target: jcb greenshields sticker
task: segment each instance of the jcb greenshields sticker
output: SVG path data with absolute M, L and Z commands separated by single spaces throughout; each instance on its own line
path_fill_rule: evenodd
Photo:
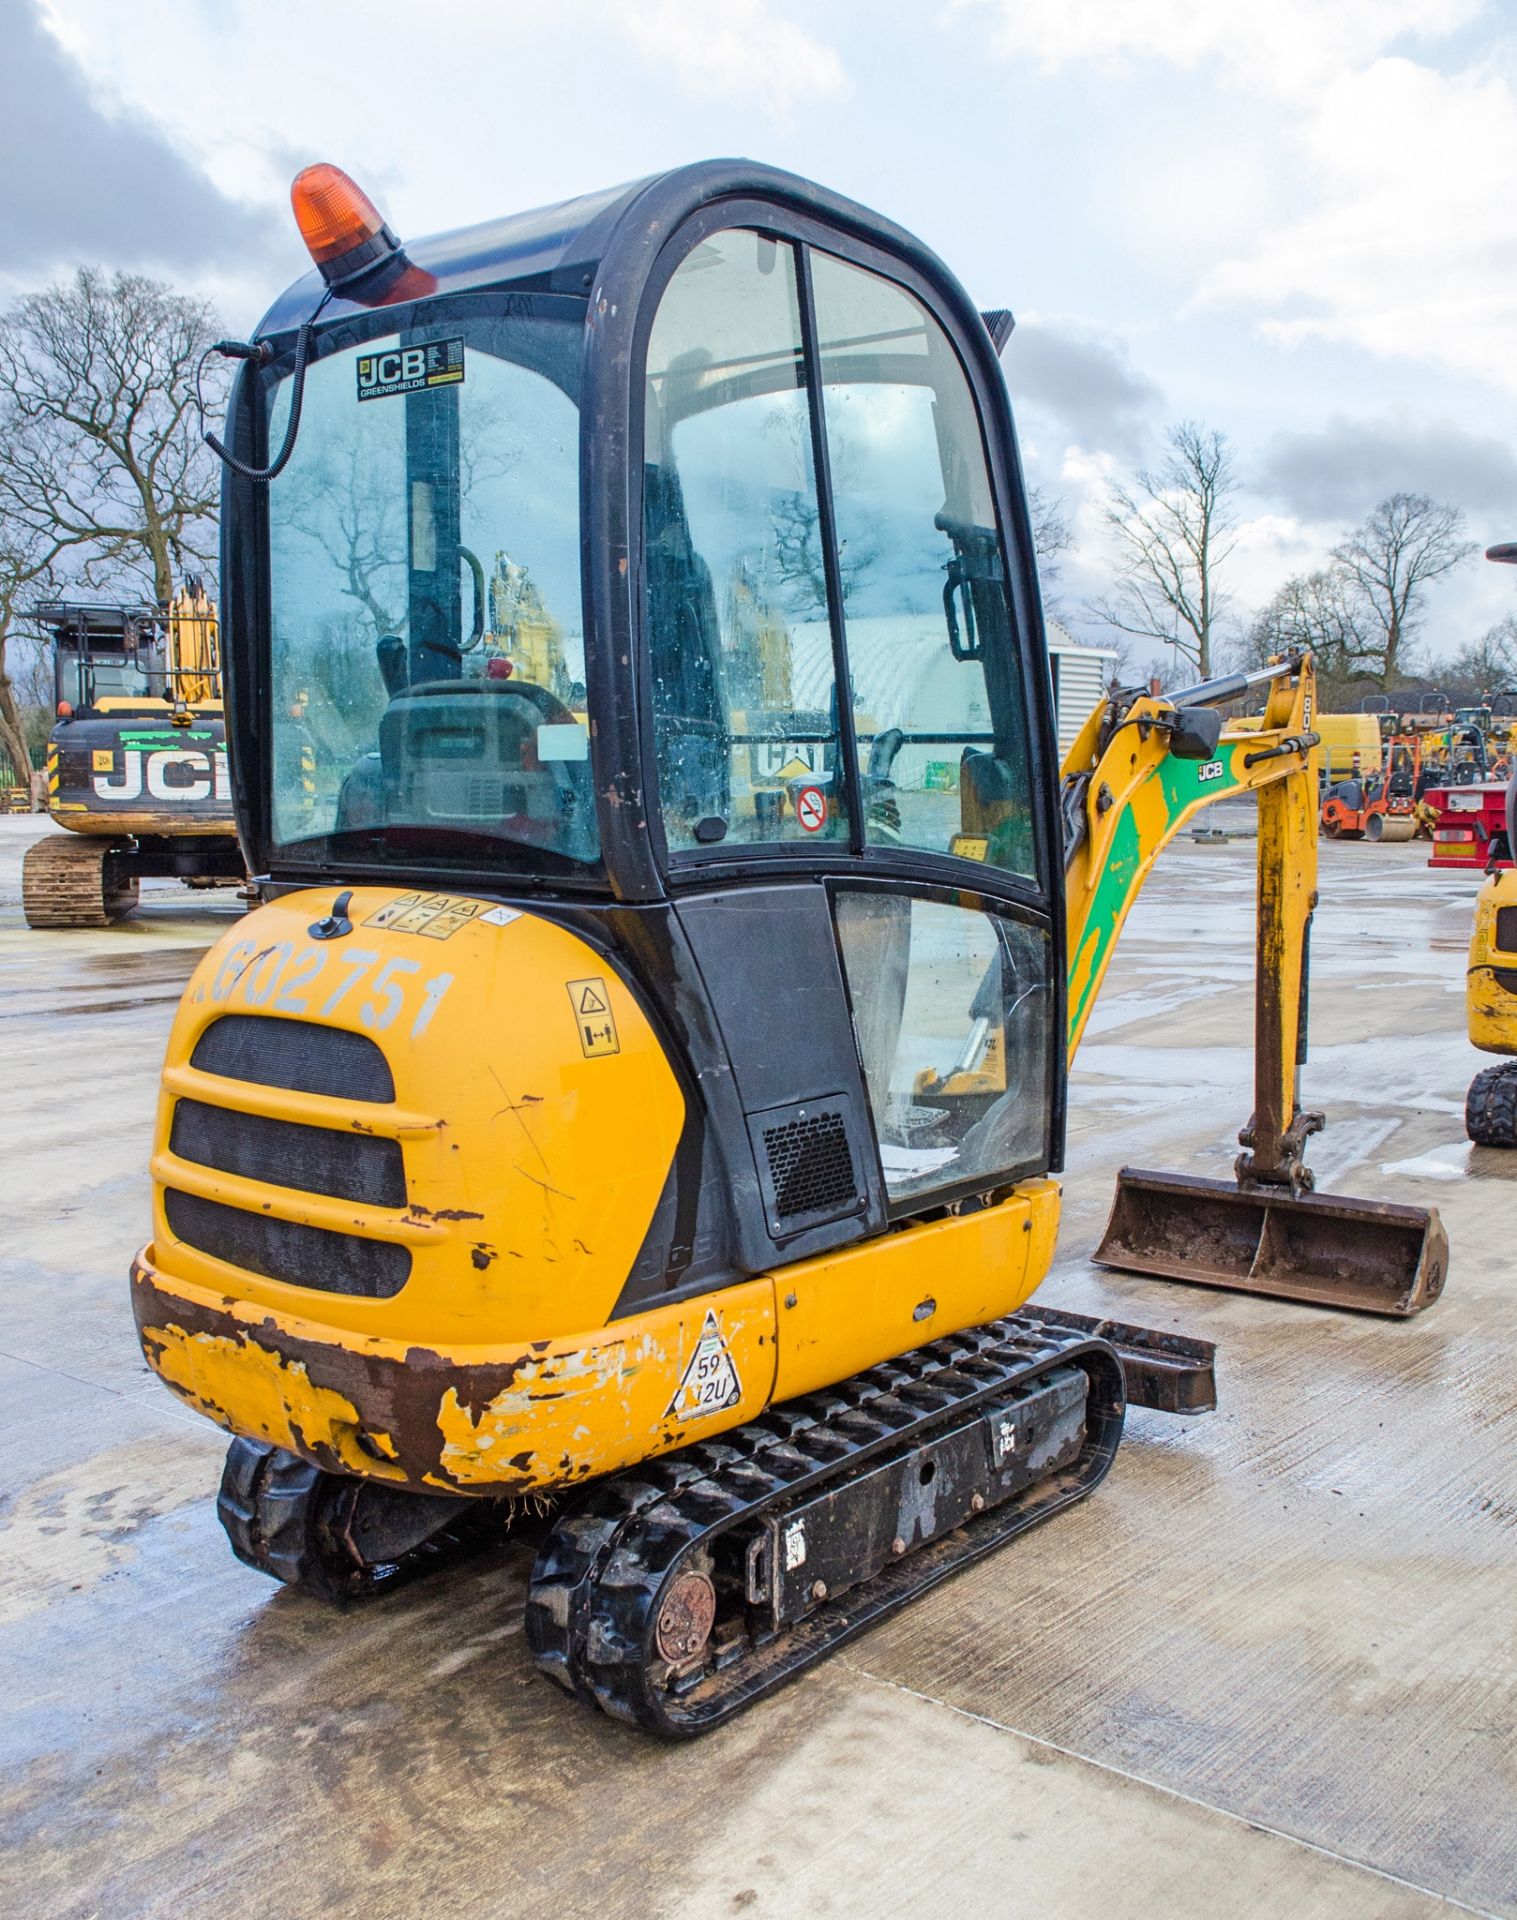
M 460 337 L 360 355 L 357 360 L 357 400 L 363 401 L 461 383 L 465 378 L 464 339 Z

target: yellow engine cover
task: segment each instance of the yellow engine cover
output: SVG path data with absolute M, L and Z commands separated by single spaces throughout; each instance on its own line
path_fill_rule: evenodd
M 1488 1052 L 1517 1055 L 1517 869 L 1505 869 L 1489 876 L 1478 895 L 1468 963 L 1466 999 L 1469 1040 L 1474 1046 Z
M 313 932 L 334 904 L 331 890 L 293 895 L 258 910 L 208 954 L 192 978 L 170 1039 L 154 1156 L 154 1238 L 133 1266 L 133 1299 L 145 1355 L 167 1386 L 225 1428 L 291 1450 L 331 1470 L 481 1494 L 520 1493 L 573 1484 L 720 1432 L 785 1399 L 1021 1305 L 1048 1270 L 1059 1206 L 1053 1181 L 1028 1181 L 992 1208 L 898 1228 L 875 1240 L 612 1319 L 672 1165 L 685 1114 L 680 1084 L 638 999 L 602 953 L 554 922 L 483 901 L 369 888 L 352 893 L 350 933 L 323 939 Z M 376 1155 L 404 1188 L 357 1200 L 348 1173 Z M 335 1045 L 345 1063 L 346 1085 L 322 1084 Z

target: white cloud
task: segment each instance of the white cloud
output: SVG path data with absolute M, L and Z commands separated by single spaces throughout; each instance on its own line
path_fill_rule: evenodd
M 1476 0 L 1136 0 L 951 0 L 965 19 L 993 13 L 992 41 L 1002 55 L 1056 69 L 1144 61 L 1190 75 L 1194 104 L 1169 126 L 1147 124 L 1113 180 L 1136 240 L 1171 271 L 1192 275 L 1196 307 L 1235 312 L 1280 346 L 1319 341 L 1363 349 L 1383 359 L 1423 361 L 1517 391 L 1517 281 L 1507 260 L 1511 183 L 1517 176 L 1517 103 L 1509 13 Z M 1457 69 L 1447 57 L 1454 36 L 1482 15 L 1498 26 L 1475 59 L 1459 48 Z M 1218 116 L 1232 110 L 1245 130 L 1235 151 Z
M 162 0 L 127 9 L 116 0 L 37 0 L 47 29 L 77 64 L 103 109 L 141 114 L 229 196 L 270 207 L 288 241 L 288 278 L 305 265 L 285 198 L 293 173 L 313 159 L 335 160 L 371 192 L 401 236 L 469 225 L 513 209 L 548 204 L 716 152 L 766 151 L 789 144 L 787 129 L 820 116 L 806 110 L 847 93 L 849 82 L 838 52 L 795 22 L 796 0 L 732 0 L 721 8 L 687 0 L 584 0 L 550 8 L 534 0 L 457 0 L 443 21 L 409 0 L 314 6 L 305 0 Z M 219 289 L 229 324 L 243 326 L 261 311 L 281 272 L 250 261 L 246 276 Z
M 1483 0 L 1231 0 L 1224 5 L 1215 0 L 952 0 L 954 11 L 994 10 L 996 48 L 1007 56 L 1032 58 L 1054 69 L 1075 62 L 1115 62 L 1125 58 L 1151 58 L 1187 70 L 1215 60 L 1242 83 L 1263 85 L 1285 97 L 1306 98 L 1336 73 L 1374 58 L 1405 35 L 1441 37 L 1454 31 L 1482 11 Z
M 1265 603 L 1287 577 L 1326 566 L 1337 531 L 1307 523 L 1293 516 L 1264 513 L 1243 520 L 1236 530 L 1236 540 L 1226 568 L 1226 584 L 1233 614 L 1246 616 L 1249 611 Z
M 776 15 L 764 0 L 725 0 L 717 7 L 704 0 L 634 0 L 632 5 L 613 9 L 612 20 L 643 52 L 671 65 L 689 86 L 748 101 L 761 97 L 781 116 L 806 100 L 837 98 L 848 92 L 848 81 L 839 55 L 789 19 Z
M 1252 247 L 1220 262 L 1200 283 L 1204 302 L 1252 305 L 1267 335 L 1290 344 L 1313 338 L 1362 346 L 1381 356 L 1431 359 L 1517 391 L 1517 284 L 1508 259 L 1511 183 L 1517 176 L 1517 94 L 1502 73 L 1477 68 L 1448 76 L 1398 57 L 1340 77 L 1325 89 L 1301 126 L 1297 138 L 1318 190 L 1311 209 L 1264 232 Z

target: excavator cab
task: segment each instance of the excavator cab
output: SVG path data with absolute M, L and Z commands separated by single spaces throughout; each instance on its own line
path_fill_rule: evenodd
M 402 248 L 367 198 L 333 167 L 308 169 L 293 200 L 318 270 L 283 296 L 246 347 L 229 414 L 223 564 L 236 805 L 263 902 L 196 970 L 171 1036 L 155 1146 L 153 1238 L 133 1267 L 142 1348 L 166 1384 L 233 1434 L 218 1510 L 237 1554 L 267 1574 L 339 1598 L 379 1590 L 521 1505 L 550 1510 L 528 1598 L 527 1635 L 542 1671 L 610 1713 L 666 1735 L 711 1727 L 946 1574 L 1092 1491 L 1112 1462 L 1128 1400 L 1190 1412 L 1211 1405 L 1210 1352 L 1200 1343 L 1028 1307 L 1052 1259 L 1068 1060 L 1123 916 L 1159 841 L 1214 791 L 1289 774 L 1312 788 L 1309 663 L 1275 665 L 1265 726 L 1220 760 L 1216 687 L 1181 705 L 1138 697 L 1094 714 L 1062 793 L 1026 502 L 993 328 L 931 252 L 877 215 L 786 174 L 723 161 Z M 1276 1086 L 1254 1159 L 1273 1167 L 1292 1112 L 1293 1064 Z
M 426 297 L 329 306 L 300 371 L 300 428 L 288 468 L 266 488 L 231 482 L 228 574 L 247 583 L 233 668 L 235 721 L 270 743 L 241 753 L 259 866 L 277 880 L 489 888 L 625 924 L 663 925 L 680 947 L 728 1052 L 739 1136 L 803 1111 L 834 1172 L 817 1185 L 715 1174 L 718 1128 L 686 1146 L 680 1177 L 706 1181 L 708 1213 L 692 1229 L 710 1264 L 849 1242 L 884 1222 L 1058 1165 L 1062 1135 L 1062 952 L 1053 719 L 1022 495 L 995 347 L 980 316 L 924 249 L 872 217 L 760 169 L 739 194 L 710 186 L 750 175 L 698 169 L 564 211 L 551 260 L 532 217 L 479 235 L 465 267 L 415 248 Z M 313 296 L 298 288 L 261 330 L 288 347 L 245 381 L 233 416 L 255 459 L 283 439 L 297 387 L 292 322 Z M 1008 1080 L 1000 1113 L 914 1098 L 917 1078 L 994 1047 Z M 529 659 L 505 618 L 505 582 L 534 609 L 543 640 Z

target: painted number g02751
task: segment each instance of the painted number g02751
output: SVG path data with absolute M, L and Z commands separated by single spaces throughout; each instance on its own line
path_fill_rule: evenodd
M 374 949 L 281 941 L 259 949 L 254 941 L 243 939 L 228 949 L 208 989 L 212 1001 L 282 1014 L 327 1019 L 355 1009 L 361 1026 L 375 1033 L 389 1030 L 409 1011 L 409 1039 L 416 1040 L 424 1034 L 455 977 L 445 972 L 423 977 L 421 961 L 403 956 L 384 957 Z

